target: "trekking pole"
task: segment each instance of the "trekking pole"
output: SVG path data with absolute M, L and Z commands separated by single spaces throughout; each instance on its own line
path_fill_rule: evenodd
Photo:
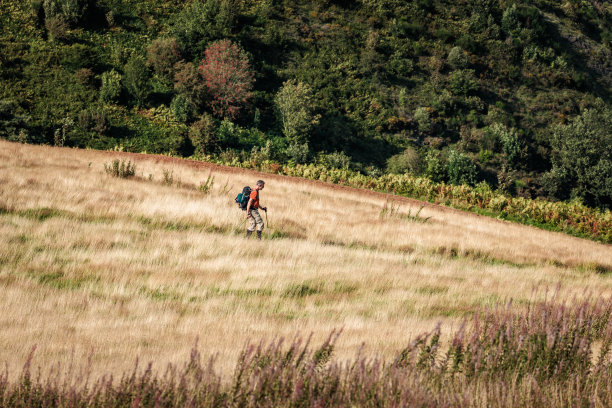
M 268 219 L 267 210 L 267 209 L 265 210 L 266 218 L 266 224 L 269 229 L 270 227 Z

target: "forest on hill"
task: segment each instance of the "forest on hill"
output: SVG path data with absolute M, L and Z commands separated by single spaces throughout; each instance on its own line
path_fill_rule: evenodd
M 376 177 L 387 173 L 421 175 L 435 182 L 475 185 L 482 182 L 513 196 L 577 201 L 604 209 L 612 204 L 612 5 L 609 1 L 433 0 L 308 0 L 149 0 L 36 0 L 15 2 L 2 0 L 0 14 L 0 138 L 21 142 L 180 155 L 186 157 L 214 157 L 226 162 L 251 157 L 284 164 L 316 163 L 325 167 L 346 169 Z

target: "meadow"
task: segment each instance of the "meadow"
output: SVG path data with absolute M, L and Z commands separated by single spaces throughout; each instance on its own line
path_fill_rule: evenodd
M 605 321 L 592 345 L 593 357 L 605 346 L 609 308 L 612 291 L 612 248 L 604 244 L 405 198 L 317 182 L 160 156 L 24 145 L 0 141 L 0 309 L 0 360 L 7 363 L 6 377 L 14 381 L 35 345 L 33 366 L 49 367 L 89 363 L 90 375 L 130 372 L 136 360 L 154 362 L 153 369 L 163 372 L 168 363 L 181 365 L 195 348 L 204 356 L 216 355 L 215 371 L 223 383 L 236 374 L 234 370 L 246 345 L 312 335 L 312 344 L 321 345 L 335 329 L 343 332 L 333 343 L 333 359 L 340 364 L 360 353 L 368 359 L 393 359 L 422 333 L 431 332 L 440 323 L 439 341 L 443 350 L 450 349 L 463 322 L 513 300 L 504 310 L 510 315 L 530 316 L 531 306 L 543 303 L 555 311 L 561 298 L 571 311 L 594 299 L 604 303 L 595 314 Z M 244 240 L 245 216 L 232 201 L 245 184 L 252 185 L 261 177 L 267 181 L 260 200 L 270 209 L 263 241 Z M 104 169 L 115 160 L 135 163 L 135 175 L 126 179 L 110 176 Z M 598 387 L 609 399 L 610 376 Z

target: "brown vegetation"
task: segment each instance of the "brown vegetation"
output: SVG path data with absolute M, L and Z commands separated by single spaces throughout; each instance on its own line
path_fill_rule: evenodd
M 7 360 L 12 372 L 24 362 L 32 344 L 38 344 L 38 364 L 81 358 L 91 352 L 95 372 L 130 369 L 136 356 L 163 366 L 168 362 L 183 361 L 197 337 L 202 351 L 220 353 L 218 367 L 223 373 L 231 370 L 246 339 L 255 340 L 313 332 L 315 342 L 325 338 L 333 328 L 344 328 L 336 346 L 336 358 L 352 357 L 363 341 L 365 353 L 390 356 L 403 348 L 410 339 L 442 322 L 442 338 L 482 307 L 512 298 L 516 309 L 545 297 L 545 288 L 559 287 L 560 296 L 582 298 L 588 293 L 609 298 L 612 293 L 612 249 L 607 245 L 429 205 L 413 219 L 421 204 L 375 193 L 268 175 L 261 202 L 269 208 L 269 223 L 263 243 L 243 240 L 244 214 L 232 202 L 244 184 L 253 184 L 260 174 L 164 157 L 31 146 L 0 142 L 0 309 L 7 311 L 0 318 L 0 360 Z M 105 173 L 104 166 L 116 159 L 136 162 L 136 175 L 130 178 L 114 178 Z M 205 193 L 199 187 L 213 169 L 214 185 Z

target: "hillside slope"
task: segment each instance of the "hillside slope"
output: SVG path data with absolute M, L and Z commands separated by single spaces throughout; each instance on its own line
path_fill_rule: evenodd
M 612 95 L 612 4 L 598 1 L 554 1 L 432 0 L 406 1 L 384 0 L 326 0 L 306 1 L 284 0 L 74 0 L 42 1 L 1 2 L 0 21 L 0 137 L 14 141 L 180 155 L 184 157 L 214 155 L 230 160 L 251 155 L 278 162 L 316 162 L 332 167 L 348 167 L 366 174 L 408 173 L 454 184 L 486 183 L 514 196 L 581 200 L 592 207 L 611 208 Z M 222 59 L 225 68 L 215 70 Z
M 31 347 L 36 343 L 39 364 L 70 360 L 71 350 L 79 357 L 92 353 L 95 372 L 130 369 L 136 355 L 160 368 L 167 362 L 183 361 L 196 340 L 206 352 L 219 352 L 221 369 L 230 370 L 244 341 L 313 333 L 316 341 L 323 338 L 335 327 L 345 330 L 337 345 L 337 357 L 351 356 L 365 342 L 365 353 L 388 355 L 401 349 L 411 337 L 443 322 L 443 334 L 482 307 L 513 299 L 515 309 L 546 296 L 546 291 L 558 287 L 561 296 L 577 300 L 589 293 L 606 298 L 612 295 L 612 251 L 611 246 L 387 195 L 160 156 L 23 145 L 0 141 L 0 308 L 11 311 L 0 316 L 0 360 L 7 360 L 12 369 L 20 367 Z M 253 185 L 259 177 L 268 181 L 260 199 L 270 209 L 263 242 L 243 239 L 244 215 L 232 201 L 244 184 Z M 136 162 L 136 176 L 129 179 L 114 178 L 103 170 L 114 159 Z M 197 187 L 210 176 L 215 183 L 207 194 Z

